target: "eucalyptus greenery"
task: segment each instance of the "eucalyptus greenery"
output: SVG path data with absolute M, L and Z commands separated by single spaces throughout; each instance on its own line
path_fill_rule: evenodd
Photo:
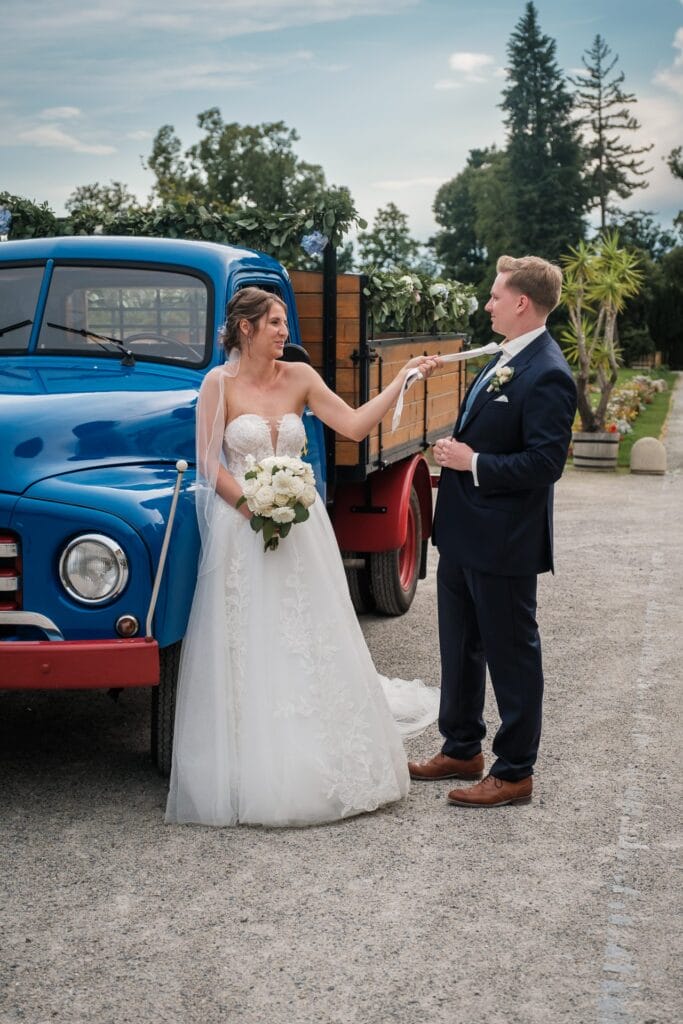
M 403 270 L 381 270 L 371 267 L 367 272 L 367 281 L 364 292 L 368 300 L 374 333 L 397 332 L 433 333 L 467 330 L 470 315 L 478 308 L 473 287 L 454 280 L 434 279 Z
M 21 238 L 95 234 L 179 238 L 233 244 L 266 252 L 291 268 L 308 268 L 318 266 L 320 261 L 311 260 L 301 248 L 301 237 L 317 229 L 336 246 L 352 227 L 366 228 L 367 224 L 358 214 L 348 189 L 332 187 L 318 195 L 305 210 L 283 212 L 272 212 L 249 208 L 234 209 L 218 203 L 202 203 L 189 198 L 176 199 L 157 205 L 123 207 L 117 210 L 84 206 L 72 210 L 67 217 L 57 218 L 45 203 L 41 206 L 16 196 L 0 192 L 0 204 L 6 206 L 13 214 L 11 238 Z

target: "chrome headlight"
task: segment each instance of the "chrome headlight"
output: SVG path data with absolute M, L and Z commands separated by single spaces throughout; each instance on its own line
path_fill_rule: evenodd
M 85 534 L 76 538 L 69 543 L 62 553 L 59 564 L 59 571 L 62 584 L 70 596 L 81 602 L 91 604 L 101 603 L 112 599 L 120 593 L 126 585 L 129 575 L 128 563 L 125 553 L 117 543 L 107 536 L 98 534 Z

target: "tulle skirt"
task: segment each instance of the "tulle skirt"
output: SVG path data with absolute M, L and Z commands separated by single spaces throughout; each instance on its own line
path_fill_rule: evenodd
M 187 634 L 183 645 L 177 701 L 173 758 L 166 821 L 226 826 L 239 823 L 278 826 L 324 823 L 378 808 L 407 795 L 409 782 L 402 737 L 417 735 L 438 717 L 439 691 L 417 681 L 389 680 L 377 674 L 351 603 L 336 540 L 324 506 L 318 498 L 307 522 L 295 525 L 276 550 L 264 552 L 262 538 L 237 511 L 220 501 L 212 526 L 212 568 L 198 577 Z

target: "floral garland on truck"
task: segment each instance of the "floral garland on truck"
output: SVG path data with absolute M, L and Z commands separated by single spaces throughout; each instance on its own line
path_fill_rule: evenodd
M 454 280 L 434 279 L 412 272 L 379 270 L 372 268 L 367 271 L 367 281 L 364 289 L 376 333 L 395 331 L 421 333 L 460 331 L 467 330 L 469 318 L 479 307 L 473 287 Z

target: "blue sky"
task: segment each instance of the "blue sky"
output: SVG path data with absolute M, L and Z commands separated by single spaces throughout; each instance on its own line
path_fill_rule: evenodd
M 226 121 L 245 123 L 282 120 L 299 132 L 298 155 L 323 166 L 329 183 L 349 186 L 362 215 L 371 220 L 377 208 L 392 200 L 408 214 L 413 235 L 425 240 L 435 227 L 431 207 L 438 186 L 461 171 L 470 148 L 504 142 L 500 103 L 508 38 L 525 9 L 523 0 L 193 0 L 3 0 L 3 50 L 0 59 L 0 188 L 50 204 L 59 213 L 67 196 L 77 185 L 120 180 L 145 199 L 153 177 L 141 166 L 159 126 L 170 122 L 186 147 L 197 139 L 196 114 L 217 105 Z M 619 57 L 627 88 L 639 98 L 632 110 L 642 124 L 640 140 L 657 144 L 647 159 L 654 168 L 648 189 L 635 195 L 628 206 L 652 211 L 667 225 L 683 205 L 683 184 L 672 178 L 662 158 L 683 140 L 683 0 L 536 0 L 542 30 L 557 41 L 557 61 L 567 73 L 581 68 L 581 56 L 599 32 Z

